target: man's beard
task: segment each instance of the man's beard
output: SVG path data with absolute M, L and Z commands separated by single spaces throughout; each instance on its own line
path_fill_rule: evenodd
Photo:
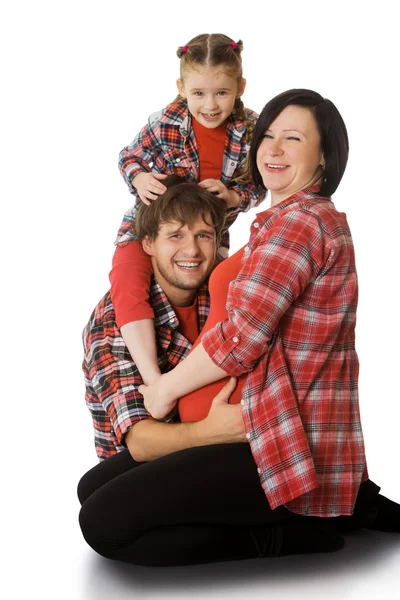
M 171 285 L 178 289 L 185 290 L 196 290 L 202 285 L 206 278 L 206 275 L 198 276 L 195 281 L 189 282 L 182 281 L 179 276 L 166 270 L 156 261 L 157 268 L 161 276 Z

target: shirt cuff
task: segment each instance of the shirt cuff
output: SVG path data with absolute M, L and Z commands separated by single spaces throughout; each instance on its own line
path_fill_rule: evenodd
M 235 354 L 240 352 L 243 341 L 241 335 L 231 323 L 221 322 L 203 336 L 201 341 L 205 350 L 215 364 L 224 370 L 228 375 L 236 377 L 251 370 L 252 365 L 246 365 L 239 361 Z
M 125 180 L 131 193 L 137 195 L 137 191 L 136 187 L 132 184 L 132 180 L 140 173 L 145 173 L 149 172 L 144 169 L 139 165 L 138 166 L 137 164 L 127 169 Z

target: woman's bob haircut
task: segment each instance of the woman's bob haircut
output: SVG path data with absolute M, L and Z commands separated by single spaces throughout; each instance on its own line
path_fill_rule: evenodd
M 253 133 L 249 157 L 249 164 L 251 180 L 262 191 L 266 190 L 256 163 L 257 152 L 266 131 L 277 117 L 286 107 L 293 105 L 309 109 L 314 116 L 321 138 L 321 147 L 325 161 L 325 167 L 323 179 L 319 195 L 329 197 L 335 192 L 342 178 L 347 164 L 349 148 L 348 137 L 345 124 L 335 105 L 329 100 L 324 98 L 315 91 L 304 89 L 292 89 L 279 94 L 267 103 L 261 112 Z

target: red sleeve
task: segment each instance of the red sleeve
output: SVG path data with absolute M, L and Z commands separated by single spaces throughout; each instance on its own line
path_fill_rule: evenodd
M 154 318 L 154 313 L 149 303 L 150 278 L 153 272 L 150 258 L 144 251 L 139 241 L 133 241 L 123 246 L 117 245 L 112 262 L 112 269 L 109 275 L 111 286 L 111 296 L 115 312 L 118 327 L 130 322 L 148 318 Z

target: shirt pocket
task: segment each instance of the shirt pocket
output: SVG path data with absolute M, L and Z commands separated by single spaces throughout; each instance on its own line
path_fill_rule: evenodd
M 191 163 L 187 156 L 183 151 L 175 149 L 169 149 L 162 155 L 164 160 L 165 164 L 164 172 L 168 174 L 176 174 L 183 177 L 187 176 L 190 172 L 192 168 Z

